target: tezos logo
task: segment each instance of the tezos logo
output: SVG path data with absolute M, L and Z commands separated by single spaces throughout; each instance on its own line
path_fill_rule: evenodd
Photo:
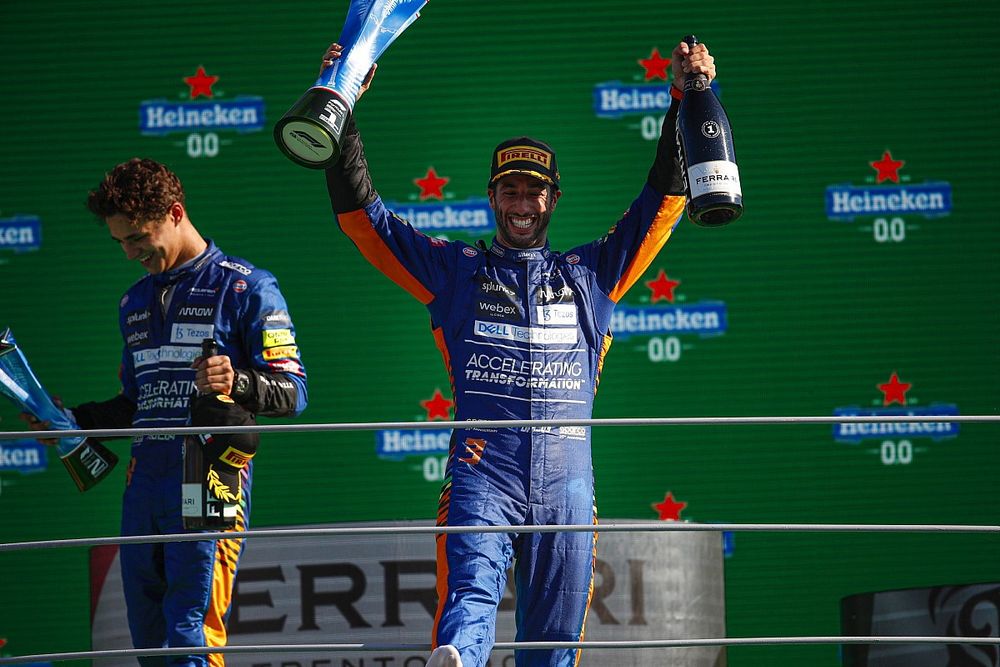
M 203 66 L 198 66 L 195 74 L 181 77 L 190 90 L 181 93 L 182 101 L 170 101 L 166 99 L 147 100 L 140 103 L 139 114 L 139 128 L 142 135 L 167 136 L 173 134 L 186 134 L 184 141 L 175 144 L 184 146 L 189 157 L 216 157 L 223 145 L 231 143 L 231 139 L 220 139 L 220 133 L 235 132 L 241 134 L 263 130 L 265 120 L 264 98 L 257 96 L 238 96 L 229 100 L 215 99 L 225 97 L 225 93 L 213 90 L 213 86 L 220 80 L 220 76 L 208 74 Z

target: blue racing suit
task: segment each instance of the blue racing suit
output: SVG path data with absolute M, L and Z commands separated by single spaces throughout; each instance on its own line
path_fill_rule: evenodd
M 221 355 L 228 355 L 239 379 L 231 397 L 253 413 L 274 416 L 299 414 L 307 405 L 306 376 L 295 342 L 294 327 L 274 276 L 242 259 L 226 256 L 210 241 L 206 252 L 182 267 L 140 279 L 120 300 L 120 328 L 125 343 L 121 368 L 122 394 L 109 401 L 84 404 L 71 409 L 82 428 L 172 427 L 189 423 L 189 398 L 195 390 L 192 361 L 200 355 L 203 338 L 215 338 Z M 243 539 L 230 540 L 121 545 L 120 558 L 129 625 L 135 648 L 226 645 L 226 622 Z M 125 536 L 186 532 L 181 519 L 182 436 L 137 436 L 133 441 L 120 529 Z M 248 529 L 252 461 L 241 472 L 242 500 L 234 531 Z M 170 665 L 224 665 L 222 654 L 172 657 Z M 167 665 L 165 659 L 142 658 L 143 665 Z
M 567 419 L 590 418 L 601 365 L 611 343 L 610 321 L 615 304 L 642 275 L 679 221 L 685 203 L 672 131 L 663 134 L 649 180 L 624 216 L 603 238 L 561 253 L 549 249 L 513 250 L 499 243 L 472 245 L 429 238 L 387 209 L 372 187 L 357 129 L 348 125 L 341 162 L 327 170 L 328 189 L 339 226 L 372 264 L 428 308 L 433 335 L 444 359 L 453 388 L 457 420 L 470 420 L 470 426 L 453 431 L 446 476 L 440 496 L 437 523 L 443 526 L 493 525 L 512 526 L 510 533 L 439 535 L 437 539 L 438 607 L 434 623 L 433 645 L 455 645 L 466 667 L 485 666 L 495 639 L 495 619 L 512 559 L 515 567 L 517 641 L 581 641 L 593 588 L 596 533 L 517 533 L 517 525 L 596 524 L 589 427 L 477 429 L 473 420 Z M 580 659 L 578 650 L 536 650 L 517 652 L 517 665 L 573 665 Z M 668 115 L 665 127 L 673 128 L 675 112 Z

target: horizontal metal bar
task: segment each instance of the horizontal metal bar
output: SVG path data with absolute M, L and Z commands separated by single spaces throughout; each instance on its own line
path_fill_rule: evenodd
M 604 641 L 568 642 L 496 642 L 493 650 L 570 649 L 660 649 L 729 646 L 847 644 L 944 644 L 1000 645 L 999 637 L 917 636 L 793 636 L 789 637 L 764 637 Z M 0 665 L 11 665 L 38 662 L 91 659 L 154 657 L 218 654 L 229 655 L 244 655 L 257 653 L 332 652 L 358 651 L 365 652 L 430 652 L 429 644 L 330 643 L 326 644 L 289 644 L 213 647 L 190 647 L 147 649 L 119 649 L 41 654 L 0 658 Z
M 724 523 L 653 522 L 647 523 L 621 523 L 569 525 L 481 526 L 368 526 L 282 529 L 258 529 L 242 531 L 78 538 L 0 543 L 0 553 L 37 549 L 149 543 L 182 542 L 245 538 L 279 538 L 397 535 L 406 534 L 503 533 L 600 532 L 821 532 L 948 533 L 973 533 L 1000 534 L 1000 525 L 908 524 L 754 524 Z
M 674 426 L 741 425 L 887 423 L 1000 423 L 1000 415 L 856 415 L 852 416 L 775 416 L 627 418 L 518 420 L 383 422 L 288 424 L 273 424 L 245 426 L 186 427 L 28 431 L 0 431 L 0 440 L 30 437 L 37 439 L 80 437 L 111 438 L 144 435 L 191 435 L 210 432 L 218 434 L 247 432 L 268 433 L 391 430 L 411 430 L 473 428 L 514 428 L 568 426 Z

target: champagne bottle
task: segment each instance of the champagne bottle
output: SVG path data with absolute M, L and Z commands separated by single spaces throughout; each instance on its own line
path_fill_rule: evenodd
M 185 436 L 183 446 L 182 519 L 185 530 L 207 530 L 232 528 L 235 523 L 236 503 L 230 502 L 216 496 L 212 491 L 208 482 L 208 477 L 212 462 L 205 457 L 205 443 L 210 436 L 206 434 Z M 218 345 L 214 339 L 205 338 L 202 343 L 201 357 L 206 358 L 218 355 Z M 201 396 L 214 395 L 214 392 L 201 392 L 196 390 L 192 401 Z
M 700 226 L 713 227 L 727 224 L 739 218 L 743 212 L 742 194 L 729 121 L 724 109 L 709 84 L 708 78 L 704 74 L 691 72 L 685 76 L 684 93 L 678 111 L 676 132 L 688 198 L 687 211 L 689 218 Z M 692 47 L 698 44 L 697 37 L 688 34 L 683 40 Z

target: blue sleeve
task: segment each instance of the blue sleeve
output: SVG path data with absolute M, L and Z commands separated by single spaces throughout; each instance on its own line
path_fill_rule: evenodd
M 251 363 L 252 368 L 240 369 L 250 375 L 252 385 L 250 395 L 238 400 L 253 412 L 270 416 L 298 415 L 305 409 L 308 400 L 306 372 L 296 340 L 295 329 L 285 300 L 273 275 L 258 268 L 259 277 L 253 282 L 240 323 L 242 338 L 247 348 L 244 352 Z
M 377 196 L 374 201 L 360 209 L 337 214 L 337 221 L 341 229 L 353 242 L 362 254 L 371 264 L 422 303 L 428 306 L 438 295 L 450 291 L 456 262 L 455 256 L 462 244 L 449 242 L 427 236 L 387 209 Z
M 127 344 L 125 344 L 125 336 L 124 315 L 120 308 L 119 315 L 119 325 L 121 333 L 123 346 L 119 376 L 122 389 L 121 393 L 134 404 L 137 402 L 138 390 L 135 374 L 134 360 Z
M 686 200 L 684 196 L 662 195 L 647 183 L 639 195 L 622 217 L 601 239 L 569 251 L 566 255 L 575 254 L 580 256 L 582 265 L 591 267 L 595 272 L 599 288 L 616 303 L 644 273 L 668 239 L 682 216 Z

